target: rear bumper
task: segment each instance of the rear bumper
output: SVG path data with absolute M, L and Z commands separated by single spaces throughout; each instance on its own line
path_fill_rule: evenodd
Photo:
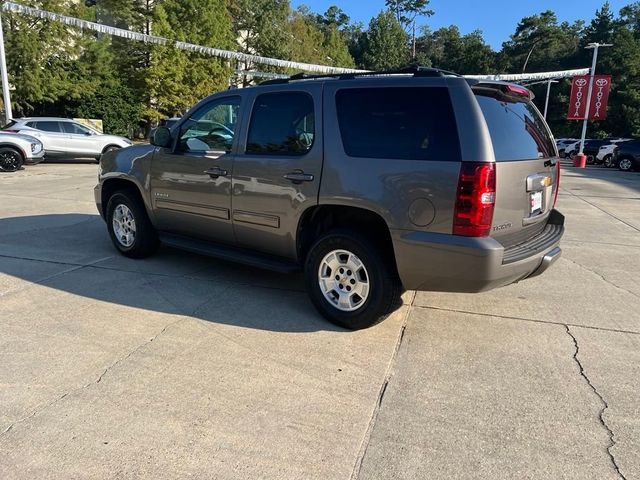
M 551 266 L 561 255 L 561 250 L 558 245 L 564 232 L 564 217 L 555 210 L 550 216 L 549 225 L 541 235 L 518 247 L 515 256 L 512 248 L 506 251 L 498 241 L 490 237 L 480 238 L 463 237 L 437 233 L 397 230 L 391 232 L 399 275 L 404 287 L 409 290 L 441 291 L 452 292 L 480 292 L 506 285 L 541 274 Z

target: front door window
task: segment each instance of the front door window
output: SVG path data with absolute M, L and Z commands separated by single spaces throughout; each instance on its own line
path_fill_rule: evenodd
M 232 147 L 237 123 L 240 101 L 240 97 L 231 97 L 215 101 L 200 108 L 181 125 L 178 140 L 177 150 L 181 152 L 200 152 L 217 151 L 230 152 Z

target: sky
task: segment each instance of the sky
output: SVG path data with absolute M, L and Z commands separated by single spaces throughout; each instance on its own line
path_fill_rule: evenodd
M 459 0 L 431 0 L 429 6 L 436 13 L 431 17 L 422 19 L 419 23 L 426 24 L 433 30 L 452 25 L 457 25 L 463 35 L 477 29 L 482 30 L 485 41 L 496 50 L 500 50 L 503 42 L 508 40 L 510 35 L 514 32 L 517 24 L 524 16 L 529 16 L 547 10 L 555 10 L 560 22 L 581 19 L 588 22 L 592 19 L 596 10 L 602 7 L 603 0 Z M 293 8 L 303 4 L 308 6 L 315 12 L 323 14 L 330 5 L 337 5 L 351 17 L 352 22 L 361 21 L 367 24 L 371 18 L 384 9 L 385 0 L 291 0 Z M 610 0 L 611 9 L 616 15 L 623 6 L 633 3 L 635 0 Z

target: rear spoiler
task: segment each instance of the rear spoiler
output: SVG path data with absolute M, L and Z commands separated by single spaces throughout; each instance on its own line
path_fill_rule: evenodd
M 513 100 L 520 100 L 527 99 L 531 101 L 535 98 L 535 96 L 532 91 L 525 87 L 515 84 L 506 82 L 478 80 L 467 80 L 473 91 L 483 91 L 492 96 L 502 96 L 507 97 Z

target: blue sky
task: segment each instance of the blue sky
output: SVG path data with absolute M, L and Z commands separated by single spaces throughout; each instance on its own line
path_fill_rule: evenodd
M 522 17 L 535 14 L 545 10 L 554 10 L 560 21 L 566 20 L 572 22 L 577 19 L 589 21 L 605 1 L 603 0 L 440 0 L 431 0 L 430 8 L 435 11 L 435 15 L 422 21 L 433 29 L 456 24 L 464 35 L 478 28 L 483 31 L 484 38 L 494 49 L 499 50 L 503 42 L 509 39 L 509 35 L 513 33 L 518 22 Z M 366 24 L 384 8 L 384 0 L 291 0 L 292 6 L 296 7 L 301 4 L 306 4 L 315 12 L 324 13 L 329 6 L 337 5 L 347 13 L 353 21 L 362 21 Z M 610 5 L 616 16 L 622 6 L 633 3 L 634 0 L 611 0 Z

